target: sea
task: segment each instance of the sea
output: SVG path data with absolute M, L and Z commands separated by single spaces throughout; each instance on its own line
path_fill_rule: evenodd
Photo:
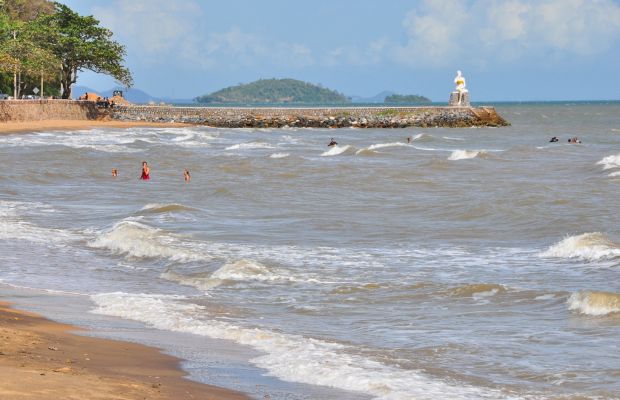
M 382 399 L 620 399 L 620 102 L 578 103 L 499 103 L 496 110 L 513 125 L 502 128 L 321 129 L 107 128 L 0 135 L 0 286 L 3 298 L 55 320 L 90 328 L 86 334 L 150 344 L 178 357 L 191 379 L 242 391 L 257 399 Z M 151 181 L 139 181 L 142 160 L 151 166 Z M 185 168 L 190 169 L 191 181 L 182 179 Z M 579 137 L 581 144 L 568 144 L 570 137 Z M 332 137 L 339 145 L 326 147 Z

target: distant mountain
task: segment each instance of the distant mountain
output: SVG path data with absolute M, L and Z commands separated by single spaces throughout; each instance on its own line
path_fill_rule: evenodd
M 387 104 L 402 104 L 423 103 L 431 103 L 431 100 L 426 97 L 418 95 L 405 95 L 393 94 L 385 98 L 384 103 Z
M 382 91 L 376 95 L 371 97 L 351 96 L 350 98 L 353 103 L 382 103 L 386 100 L 384 99 L 389 96 L 394 94 L 394 92 L 388 91 Z
M 199 96 L 195 100 L 200 103 L 224 103 L 247 104 L 282 103 L 329 104 L 341 104 L 349 102 L 348 98 L 336 91 L 325 88 L 309 83 L 292 79 L 262 79 L 251 83 L 228 87 L 207 95 Z
M 103 97 L 112 97 L 113 91 L 118 90 L 123 91 L 123 97 L 130 102 L 136 104 L 147 104 L 151 102 L 158 103 L 163 102 L 169 104 L 184 104 L 193 103 L 193 99 L 182 99 L 162 98 L 150 95 L 150 94 L 139 89 L 133 88 L 128 89 L 120 87 L 116 87 L 108 90 L 102 91 L 95 90 L 84 86 L 75 86 L 73 89 L 73 97 L 77 98 L 87 92 L 91 92 L 96 93 Z

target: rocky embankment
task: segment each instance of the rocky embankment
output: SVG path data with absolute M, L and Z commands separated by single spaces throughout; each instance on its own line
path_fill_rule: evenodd
M 347 127 L 370 128 L 442 127 L 470 127 L 479 126 L 496 127 L 510 125 L 496 111 L 493 107 L 425 107 L 319 108 L 226 108 L 151 106 L 119 106 L 110 112 L 110 117 L 119 121 L 174 122 L 218 127 L 239 128 L 274 128 L 297 127 L 324 128 L 342 128 Z

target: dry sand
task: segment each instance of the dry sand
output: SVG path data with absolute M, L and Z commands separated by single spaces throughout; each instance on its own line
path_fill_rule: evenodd
M 187 124 L 177 123 L 163 123 L 141 122 L 131 122 L 107 120 L 42 120 L 40 121 L 16 122 L 0 122 L 0 134 L 7 133 L 33 132 L 37 131 L 56 130 L 76 130 L 89 129 L 99 127 L 120 128 L 143 127 L 179 127 L 188 126 Z
M 33 399 L 41 400 L 62 399 L 89 400 L 180 399 L 197 399 L 248 400 L 246 396 L 235 392 L 186 380 L 176 358 L 160 353 L 157 349 L 130 343 L 82 336 L 70 333 L 78 328 L 47 320 L 37 315 L 12 309 L 5 303 L 0 302 L 0 399 L 12 400 Z

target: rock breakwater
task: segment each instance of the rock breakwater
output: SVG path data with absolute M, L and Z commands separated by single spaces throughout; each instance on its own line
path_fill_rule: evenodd
M 322 128 L 343 128 L 347 127 L 370 128 L 442 127 L 471 127 L 478 126 L 497 127 L 510 125 L 496 111 L 493 107 L 358 107 L 336 108 L 238 108 L 150 106 L 119 106 L 110 112 L 110 117 L 119 121 L 173 122 L 231 128 L 274 128 L 297 127 Z

